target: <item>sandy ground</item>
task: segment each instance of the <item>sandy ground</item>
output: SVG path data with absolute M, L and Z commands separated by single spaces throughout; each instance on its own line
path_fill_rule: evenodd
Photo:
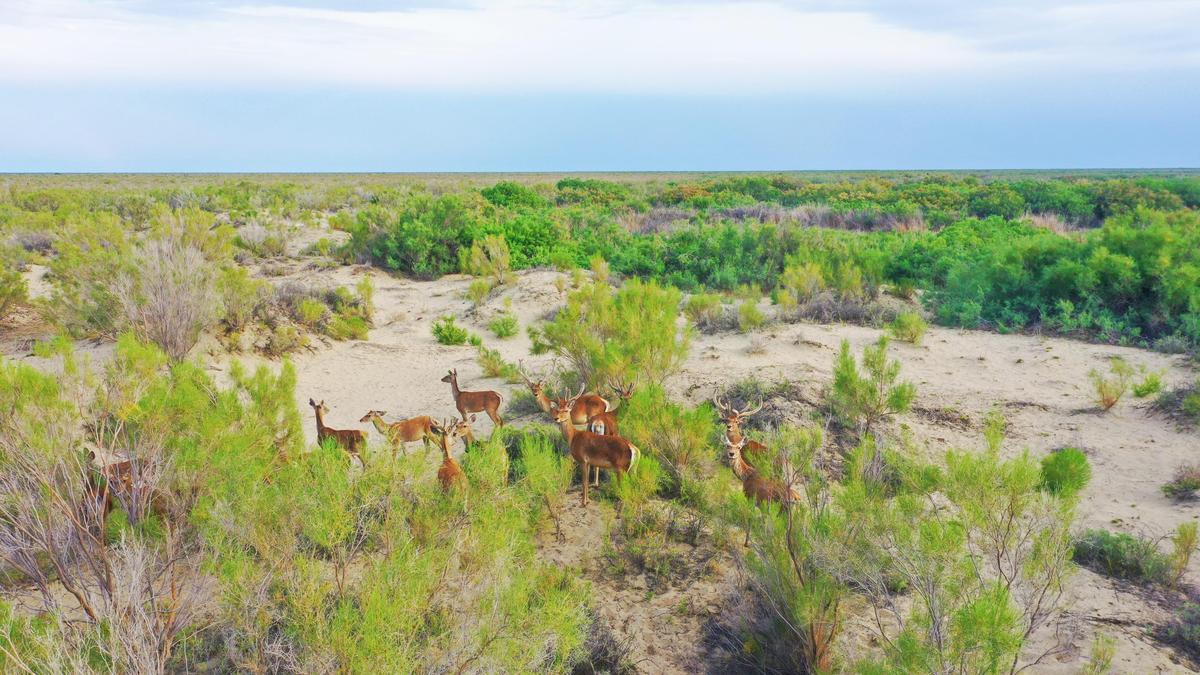
M 1136 349 L 1087 344 L 1063 339 L 932 328 L 921 346 L 894 344 L 891 353 L 903 363 L 902 376 L 918 384 L 917 410 L 901 420 L 932 457 L 951 447 L 981 448 L 981 419 L 994 406 L 1001 406 L 1009 420 L 1008 454 L 1028 450 L 1036 456 L 1069 444 L 1090 454 L 1094 472 L 1079 509 L 1078 528 L 1101 527 L 1159 536 L 1200 515 L 1200 504 L 1174 504 L 1158 490 L 1179 463 L 1200 461 L 1200 435 L 1148 414 L 1148 403 L 1129 397 L 1105 415 L 1094 413 L 1087 373 L 1092 367 L 1106 370 L 1108 357 L 1120 355 L 1132 364 L 1163 371 L 1167 388 L 1197 378 L 1186 359 Z M 392 420 L 425 413 L 442 419 L 456 414 L 448 385 L 439 379 L 455 367 L 463 389 L 495 389 L 509 400 L 514 386 L 481 377 L 474 346 L 439 346 L 431 335 L 431 323 L 448 312 L 511 360 L 523 359 L 530 370 L 549 371 L 551 358 L 529 356 L 530 342 L 523 330 L 562 303 L 553 271 L 529 271 L 474 312 L 463 296 L 469 281 L 458 276 L 427 283 L 391 277 L 363 266 L 321 270 L 293 262 L 291 273 L 271 279 L 300 281 L 315 286 L 352 285 L 364 274 L 373 274 L 376 287 L 376 324 L 367 341 L 321 342 L 292 358 L 298 373 L 297 403 L 306 417 L 305 431 L 311 441 L 317 433 L 306 400 L 323 399 L 331 409 L 327 425 L 368 430 L 377 449 L 384 446 L 372 426 L 356 421 L 369 409 L 386 410 Z M 667 384 L 675 395 L 696 404 L 728 384 L 752 375 L 766 381 L 790 380 L 798 384 L 810 400 L 816 400 L 829 381 L 837 344 L 848 339 L 856 353 L 881 335 L 878 329 L 846 325 L 780 324 L 751 336 L 734 333 L 697 336 L 683 371 Z M 640 589 L 622 589 L 591 573 L 602 612 L 620 635 L 634 641 L 635 655 L 645 672 L 694 672 L 703 617 L 721 611 L 719 597 L 738 583 L 729 566 L 698 583 L 646 601 Z M 1191 672 L 1145 634 L 1149 626 L 1164 619 L 1165 612 L 1139 595 L 1083 570 L 1071 581 L 1072 614 L 1082 628 L 1075 653 L 1039 665 L 1025 672 L 1074 673 L 1080 668 L 1097 627 L 1118 639 L 1117 673 Z M 599 555 L 604 526 L 599 504 L 579 510 L 576 499 L 567 499 L 572 505 L 562 517 L 566 542 L 549 541 L 544 552 L 551 560 L 588 569 Z M 497 340 L 485 327 L 510 298 L 523 332 L 509 340 Z M 27 342 L 0 338 L 0 349 L 9 357 L 28 358 Z M 208 342 L 216 375 L 228 370 L 229 359 Z M 668 610 L 682 602 L 701 611 L 682 616 Z M 481 415 L 475 433 L 490 434 L 491 422 Z M 1200 557 L 1188 570 L 1193 581 L 1200 580 Z M 762 349 L 756 353 L 746 351 L 753 339 Z M 241 355 L 243 362 L 266 362 Z

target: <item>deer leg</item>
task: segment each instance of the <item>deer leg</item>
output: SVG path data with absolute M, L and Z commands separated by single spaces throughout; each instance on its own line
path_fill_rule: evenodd
M 594 481 L 593 484 L 595 487 L 599 488 L 600 484 L 600 467 L 596 466 L 593 466 Z
M 503 419 L 500 416 L 496 410 L 488 410 L 487 413 L 497 427 L 503 427 L 504 425 Z
M 585 460 L 581 463 L 583 483 L 582 488 L 582 506 L 586 507 L 588 496 L 588 488 L 590 480 L 589 471 L 589 463 Z

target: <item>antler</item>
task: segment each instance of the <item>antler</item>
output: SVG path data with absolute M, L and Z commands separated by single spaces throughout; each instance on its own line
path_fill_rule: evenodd
M 533 388 L 533 383 L 527 375 L 523 367 L 523 359 L 518 360 L 517 370 L 520 375 L 525 382 L 527 386 Z
M 722 402 L 721 396 L 717 395 L 712 398 L 713 403 L 717 408 L 719 415 L 723 417 L 727 417 L 730 409 L 728 405 Z
M 568 407 L 572 407 L 576 400 L 580 398 L 583 394 L 586 388 L 586 383 L 582 383 L 579 392 L 568 400 Z
M 752 409 L 746 411 L 739 414 L 740 417 L 748 417 L 758 412 L 762 409 L 764 405 L 764 401 L 760 401 L 757 406 Z

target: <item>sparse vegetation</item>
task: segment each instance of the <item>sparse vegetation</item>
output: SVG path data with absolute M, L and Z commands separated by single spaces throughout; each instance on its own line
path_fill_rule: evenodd
M 862 371 L 851 354 L 848 341 L 843 341 L 834 366 L 834 379 L 829 396 L 831 409 L 844 425 L 858 429 L 862 433 L 866 433 L 887 418 L 906 412 L 910 408 L 915 397 L 916 389 L 912 383 L 899 380 L 900 362 L 887 360 L 888 339 L 881 336 L 875 344 L 864 348 L 862 359 Z
M 1114 533 L 1104 530 L 1088 530 L 1074 545 L 1073 559 L 1077 563 L 1103 575 L 1145 584 L 1164 584 L 1171 580 L 1172 563 L 1169 557 L 1160 552 L 1153 541 L 1127 533 Z
M 1121 358 L 1112 358 L 1110 362 L 1110 372 L 1107 376 L 1095 369 L 1089 371 L 1089 377 L 1092 381 L 1098 406 L 1103 410 L 1107 411 L 1114 407 L 1128 390 L 1134 374 L 1133 368 Z
M 488 328 L 497 338 L 506 339 L 516 335 L 519 331 L 519 324 L 517 316 L 511 312 L 507 312 L 498 316 L 488 323 Z
M 1055 495 L 1066 498 L 1074 498 L 1091 480 L 1091 468 L 1085 453 L 1075 448 L 1068 447 L 1057 450 L 1043 458 L 1041 462 L 1042 488 Z
M 1132 385 L 1132 392 L 1136 398 L 1144 398 L 1153 394 L 1159 393 L 1162 389 L 1162 373 L 1158 371 L 1153 371 L 1145 374 L 1142 380 Z
M 1162 486 L 1162 490 L 1165 495 L 1177 501 L 1184 501 L 1196 499 L 1197 493 L 1200 489 L 1200 466 L 1193 464 L 1184 464 L 1176 467 L 1172 480 Z
M 451 346 L 456 345 L 462 345 L 468 343 L 469 332 L 464 328 L 457 325 L 454 315 L 445 315 L 432 325 L 432 331 L 435 338 L 439 344 Z
M 927 324 L 923 318 L 916 312 L 909 311 L 900 313 L 888 326 L 888 330 L 892 337 L 898 340 L 916 345 L 920 344 L 928 328 Z

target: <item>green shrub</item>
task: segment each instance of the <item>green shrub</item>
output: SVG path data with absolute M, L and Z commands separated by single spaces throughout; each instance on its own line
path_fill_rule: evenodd
M 653 457 L 644 455 L 620 478 L 612 483 L 614 496 L 620 501 L 623 511 L 623 517 L 635 521 L 650 499 L 657 493 L 663 480 L 663 469 Z
M 463 271 L 478 277 L 484 277 L 491 281 L 493 286 L 503 285 L 511 282 L 515 278 L 512 272 L 511 263 L 511 254 L 507 241 L 500 235 L 489 235 L 475 241 L 465 255 L 463 263 Z
M 1181 581 L 1200 538 L 1200 524 L 1193 522 L 1185 522 L 1178 525 L 1172 539 L 1172 550 L 1170 555 L 1171 571 L 1170 581 L 1177 586 Z
M 304 297 L 296 304 L 293 313 L 293 318 L 298 322 L 312 329 L 318 328 L 330 319 L 332 313 L 325 303 L 315 298 Z
M 375 310 L 374 300 L 375 288 L 371 274 L 366 274 L 360 281 L 356 283 L 355 287 L 361 309 L 361 315 L 368 323 L 372 323 Z
M 1111 377 L 1107 377 L 1094 368 L 1089 373 L 1089 377 L 1092 381 L 1097 403 L 1100 408 L 1107 411 L 1114 407 L 1128 390 L 1134 373 L 1133 368 L 1121 358 L 1114 358 L 1110 360 Z
M 899 314 L 888 326 L 888 331 L 893 338 L 919 346 L 928 328 L 928 325 L 919 313 L 907 311 Z
M 1077 495 L 1091 479 L 1091 467 L 1086 455 L 1078 449 L 1069 447 L 1057 450 L 1041 459 L 1042 488 L 1057 496 L 1071 498 Z
M 4 319 L 13 308 L 27 301 L 27 286 L 24 278 L 17 269 L 0 270 L 0 320 Z
M 766 320 L 761 310 L 759 309 L 757 299 L 746 299 L 738 306 L 738 321 L 739 329 L 743 332 L 749 332 L 757 330 L 763 326 Z
M 1200 604 L 1193 602 L 1185 602 L 1176 612 L 1172 620 L 1154 631 L 1157 638 L 1181 651 L 1193 659 L 1200 658 Z
M 714 323 L 720 316 L 722 309 L 721 297 L 715 294 L 707 293 L 701 293 L 690 296 L 684 306 L 684 314 L 698 327 L 703 327 Z
M 309 347 L 309 339 L 294 326 L 290 324 L 279 324 L 268 332 L 266 341 L 262 348 L 263 353 L 269 356 L 278 357 Z
M 495 287 L 494 282 L 490 279 L 475 279 L 469 285 L 465 297 L 470 300 L 473 306 L 477 307 L 483 304 L 488 298 Z
M 1150 395 L 1159 393 L 1162 389 L 1162 373 L 1157 371 L 1147 373 L 1141 381 L 1132 385 L 1132 392 L 1136 398 L 1144 398 Z
M 829 396 L 830 405 L 834 413 L 845 426 L 856 426 L 863 434 L 888 417 L 906 412 L 911 406 L 916 394 L 916 388 L 912 383 L 898 381 L 901 365 L 898 361 L 887 361 L 888 338 L 882 335 L 875 344 L 864 348 L 862 359 L 862 372 L 851 353 L 848 341 L 843 340 L 834 365 L 834 380 Z
M 1197 497 L 1197 493 L 1200 489 L 1200 465 L 1190 464 L 1182 464 L 1176 468 L 1172 480 L 1161 487 L 1164 494 L 1173 499 L 1179 501 L 1193 500 Z
M 467 343 L 469 335 L 467 330 L 457 325 L 453 315 L 445 315 L 433 324 L 432 329 L 433 334 L 438 343 L 444 345 L 462 345 Z
M 332 317 L 325 328 L 325 333 L 335 340 L 364 340 L 368 339 L 369 326 L 366 320 L 357 316 L 339 316 Z
M 509 311 L 493 319 L 488 325 L 489 330 L 497 337 L 501 339 L 506 339 L 512 337 L 518 333 L 519 329 L 519 324 L 517 316 Z
M 534 340 L 536 352 L 540 345 L 566 359 L 590 386 L 601 386 L 607 379 L 660 382 L 681 367 L 690 347 L 691 333 L 686 329 L 681 331 L 677 324 L 680 300 L 679 291 L 631 279 L 619 291 L 603 283 L 586 283 L 568 296 L 567 305 L 557 313 L 553 321 L 542 327 Z
M 686 482 L 699 480 L 712 474 L 711 443 L 716 427 L 710 406 L 687 408 L 671 401 L 658 383 L 640 387 L 622 407 L 620 422 L 621 433 L 643 452 L 644 456 L 653 456 L 667 473 L 668 481 L 665 487 L 673 494 L 681 493 Z
M 478 347 L 478 355 L 477 359 L 485 377 L 492 377 L 504 379 L 507 383 L 519 383 L 523 381 L 519 370 L 516 365 L 504 360 L 499 351 L 484 347 L 481 343 Z
M 1159 551 L 1153 542 L 1127 533 L 1114 533 L 1103 530 L 1088 530 L 1074 545 L 1073 559 L 1077 563 L 1105 576 L 1148 584 L 1166 583 L 1170 580 L 1171 560 Z

